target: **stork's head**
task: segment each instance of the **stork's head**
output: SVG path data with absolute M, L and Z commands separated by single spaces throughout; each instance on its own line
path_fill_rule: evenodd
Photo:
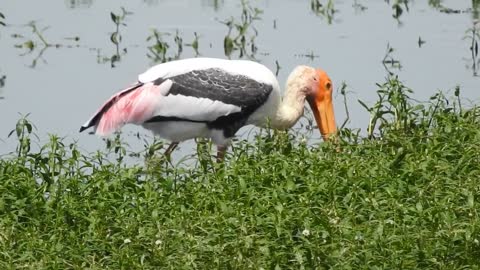
M 332 82 L 326 72 L 320 69 L 316 69 L 311 67 L 302 65 L 295 68 L 287 80 L 287 91 L 292 91 L 300 94 L 296 96 L 307 100 L 311 108 L 321 134 L 324 140 L 327 140 L 330 135 L 336 133 L 336 127 L 334 113 L 332 96 L 333 88 Z
M 333 91 L 333 85 L 331 80 L 327 73 L 321 69 L 314 69 L 314 72 L 311 73 L 312 78 L 311 83 L 310 90 L 306 97 L 309 104 L 311 108 L 323 139 L 326 140 L 328 139 L 330 135 L 336 133 L 336 126 L 333 105 L 332 93 Z

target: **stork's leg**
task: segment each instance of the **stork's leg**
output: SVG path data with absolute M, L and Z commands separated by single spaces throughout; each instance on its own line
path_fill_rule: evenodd
M 164 153 L 164 154 L 169 160 L 171 154 L 179 144 L 179 142 L 172 142 L 169 146 Z
M 220 163 L 224 161 L 225 154 L 228 147 L 229 146 L 225 146 L 219 145 L 217 147 L 217 157 L 216 159 L 217 163 Z

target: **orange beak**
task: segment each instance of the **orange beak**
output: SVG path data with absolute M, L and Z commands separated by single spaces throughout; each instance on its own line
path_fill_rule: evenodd
M 330 135 L 335 134 L 337 130 L 335 120 L 332 97 L 333 87 L 330 79 L 326 72 L 322 70 L 318 69 L 316 71 L 319 79 L 314 87 L 313 92 L 307 99 L 312 110 L 316 121 L 323 139 L 328 140 Z

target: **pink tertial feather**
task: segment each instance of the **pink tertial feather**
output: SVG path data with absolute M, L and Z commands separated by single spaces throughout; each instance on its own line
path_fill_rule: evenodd
M 99 116 L 99 118 L 95 124 L 95 134 L 102 136 L 106 136 L 119 129 L 127 123 L 140 124 L 152 117 L 155 111 L 156 104 L 158 104 L 158 99 L 162 96 L 159 92 L 159 87 L 150 82 L 142 85 L 127 89 L 113 96 L 101 107 L 92 120 Z

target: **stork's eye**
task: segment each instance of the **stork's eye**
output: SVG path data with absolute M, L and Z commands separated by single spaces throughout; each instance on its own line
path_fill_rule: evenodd
M 326 83 L 326 87 L 329 91 L 331 88 L 331 83 L 329 82 Z

